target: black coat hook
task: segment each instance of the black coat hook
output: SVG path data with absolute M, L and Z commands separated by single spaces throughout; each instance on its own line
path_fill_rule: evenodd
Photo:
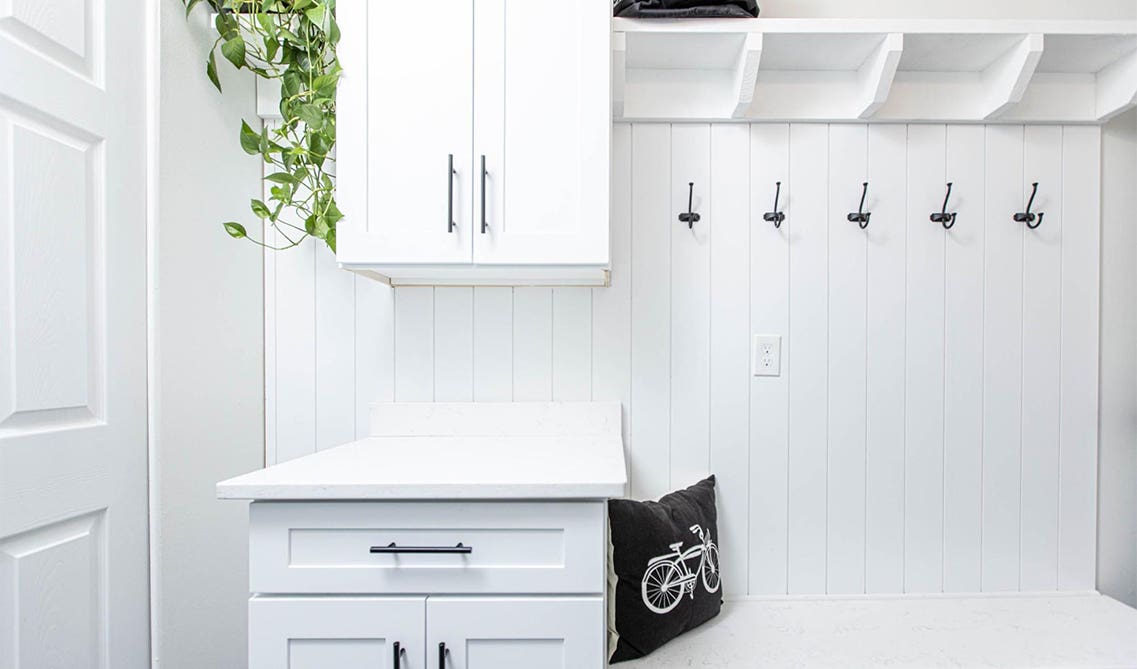
M 1026 224 L 1029 229 L 1037 229 L 1042 223 L 1044 213 L 1035 214 L 1030 211 L 1038 189 L 1038 182 L 1032 183 L 1032 192 L 1027 204 L 1025 212 L 1017 213 L 1013 216 L 1014 221 Z
M 778 210 L 778 204 L 780 196 L 780 189 L 781 183 L 779 180 L 776 184 L 776 191 L 773 211 L 765 213 L 763 216 L 763 220 L 767 222 L 773 222 L 776 228 L 780 228 L 781 223 L 785 220 L 785 213 Z
M 693 212 L 693 192 L 694 182 L 689 182 L 690 190 L 689 195 L 688 212 L 679 214 L 678 219 L 680 221 L 688 224 L 689 229 L 693 229 L 693 224 L 700 221 L 700 214 Z
M 948 181 L 947 189 L 941 212 L 931 214 L 930 221 L 941 224 L 945 230 L 950 230 L 954 225 L 956 221 L 957 212 L 947 213 L 946 209 L 950 196 L 953 184 Z
M 847 221 L 857 223 L 861 229 L 866 229 L 869 223 L 871 212 L 864 212 L 864 204 L 867 194 L 868 182 L 864 182 L 862 195 L 859 207 L 857 212 L 849 213 L 847 217 Z

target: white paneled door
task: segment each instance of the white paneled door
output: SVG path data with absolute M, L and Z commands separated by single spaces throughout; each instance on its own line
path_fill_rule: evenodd
M 145 6 L 142 0 L 8 0 L 0 3 L 0 382 L 0 666 L 134 669 L 149 666 L 148 626 L 146 371 L 146 222 Z

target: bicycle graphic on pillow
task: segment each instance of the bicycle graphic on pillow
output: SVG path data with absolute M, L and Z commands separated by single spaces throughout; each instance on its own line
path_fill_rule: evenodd
M 702 585 L 708 593 L 715 593 L 720 587 L 718 548 L 709 535 L 697 523 L 688 529 L 698 536 L 699 543 L 683 551 L 683 541 L 670 544 L 671 553 L 652 558 L 649 562 L 641 586 L 641 592 L 644 603 L 650 610 L 658 614 L 666 614 L 675 608 L 686 593 L 693 600 L 697 577 L 701 576 Z M 690 563 L 698 558 L 698 566 L 691 570 Z

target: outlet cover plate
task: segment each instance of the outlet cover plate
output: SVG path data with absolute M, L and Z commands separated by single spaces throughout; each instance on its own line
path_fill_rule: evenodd
M 752 365 L 752 376 L 771 376 L 776 377 L 781 375 L 781 336 L 773 335 L 754 335 L 753 340 Z

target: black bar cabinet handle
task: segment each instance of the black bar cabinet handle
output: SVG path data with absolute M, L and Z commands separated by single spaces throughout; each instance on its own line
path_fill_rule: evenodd
M 402 665 L 402 659 L 406 654 L 405 648 L 402 648 L 400 642 L 396 641 L 393 645 L 393 669 L 400 669 Z
M 454 177 L 456 174 L 454 167 L 454 155 L 449 153 L 448 162 L 448 210 L 447 219 L 448 233 L 453 233 L 456 226 L 454 219 Z
M 374 546 L 370 547 L 370 553 L 375 554 L 471 554 L 473 550 L 472 546 L 466 546 L 460 542 L 454 547 L 444 546 L 398 546 L 396 542 L 392 542 L 386 546 Z
M 439 643 L 438 652 L 438 669 L 445 669 L 446 658 L 447 652 L 446 646 L 444 642 Z
M 481 233 L 484 234 L 487 232 L 488 226 L 486 211 L 486 182 L 487 178 L 486 157 L 483 153 L 481 156 L 481 196 L 480 200 L 481 216 Z

